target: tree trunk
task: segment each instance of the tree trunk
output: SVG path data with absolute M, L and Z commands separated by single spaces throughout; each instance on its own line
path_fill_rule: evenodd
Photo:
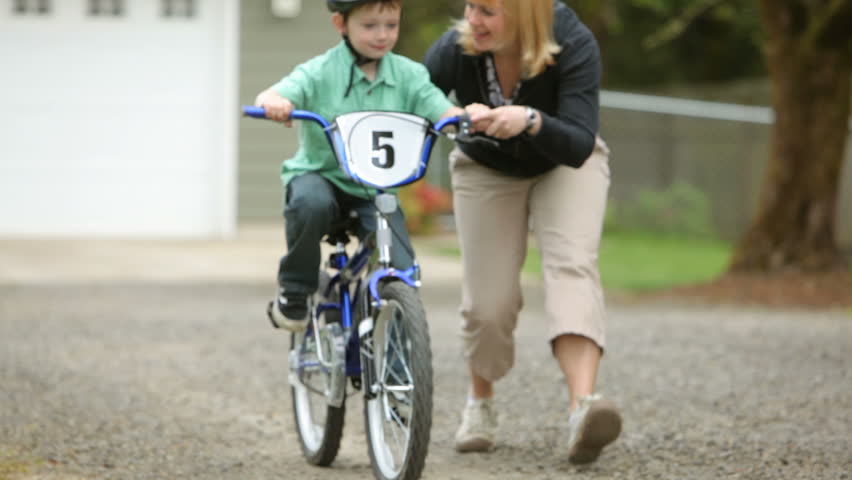
M 773 86 L 773 105 L 776 116 L 772 131 L 769 162 L 756 216 L 747 232 L 736 247 L 730 268 L 730 272 L 761 272 L 770 273 L 782 271 L 822 272 L 848 268 L 846 262 L 838 248 L 835 235 L 839 186 L 849 123 L 852 68 L 844 42 L 830 46 L 829 42 L 815 41 L 808 27 L 808 12 L 796 2 L 761 0 L 764 25 L 768 34 L 766 55 Z

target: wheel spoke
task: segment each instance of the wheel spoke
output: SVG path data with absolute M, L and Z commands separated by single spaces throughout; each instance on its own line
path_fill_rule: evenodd
M 404 457 L 405 453 L 405 447 L 407 446 L 408 434 L 407 435 L 408 429 L 403 424 L 403 420 L 400 418 L 395 409 L 391 408 L 389 413 L 394 423 L 388 423 L 386 430 L 390 430 L 397 448 L 398 455 L 392 455 L 396 464 L 397 457 Z M 400 439 L 400 431 L 404 435 L 404 439 Z
M 403 330 L 402 320 L 399 315 L 394 315 L 388 336 L 386 339 L 386 344 L 383 369 L 386 371 L 382 378 L 393 380 L 393 382 L 384 382 L 396 385 L 407 385 L 412 383 L 412 376 L 408 365 L 406 352 L 410 349 L 405 348 L 401 339 Z M 401 366 L 401 372 L 392 366 Z
M 403 431 L 407 431 L 408 429 L 407 424 L 406 426 L 407 420 L 400 416 L 398 410 L 395 408 L 390 408 L 390 415 L 392 420 L 398 425 L 399 429 Z
M 409 367 L 408 360 L 410 353 L 410 345 L 406 337 L 402 318 L 398 318 L 395 323 L 394 348 L 397 353 L 397 356 L 406 376 L 406 383 L 412 383 L 412 375 Z
M 404 329 L 402 313 L 398 310 L 392 315 L 385 342 L 384 368 L 385 376 L 383 402 L 385 413 L 386 424 L 383 429 L 385 433 L 389 432 L 395 448 L 391 448 L 390 442 L 387 442 L 388 452 L 396 468 L 405 455 L 409 435 L 408 420 L 400 415 L 397 406 L 411 401 L 409 395 L 413 389 L 410 372 L 408 368 L 405 356 L 406 350 L 403 345 Z

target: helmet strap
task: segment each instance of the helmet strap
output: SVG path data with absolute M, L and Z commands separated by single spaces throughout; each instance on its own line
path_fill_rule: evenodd
M 354 59 L 353 63 L 350 68 L 350 73 L 348 85 L 344 97 L 347 98 L 353 86 L 355 68 L 371 62 L 378 62 L 379 59 L 367 57 L 356 50 L 349 39 L 348 35 L 344 34 L 342 36 L 346 45 L 353 55 Z

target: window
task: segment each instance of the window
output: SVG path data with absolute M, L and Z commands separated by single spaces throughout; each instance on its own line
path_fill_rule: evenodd
M 195 17 L 197 13 L 196 8 L 196 0 L 162 0 L 162 17 L 181 17 L 186 18 Z
M 113 17 L 123 16 L 125 12 L 124 0 L 89 0 L 88 5 L 88 12 L 90 16 Z
M 51 9 L 51 4 L 50 0 L 14 0 L 12 3 L 13 9 L 13 13 L 17 15 L 46 15 L 50 13 Z

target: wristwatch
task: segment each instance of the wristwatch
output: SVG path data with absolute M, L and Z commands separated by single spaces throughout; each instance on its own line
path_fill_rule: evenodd
M 528 133 L 533 127 L 536 123 L 536 110 L 528 105 L 525 109 L 525 113 L 527 117 L 527 121 L 526 126 L 523 131 L 524 133 Z

